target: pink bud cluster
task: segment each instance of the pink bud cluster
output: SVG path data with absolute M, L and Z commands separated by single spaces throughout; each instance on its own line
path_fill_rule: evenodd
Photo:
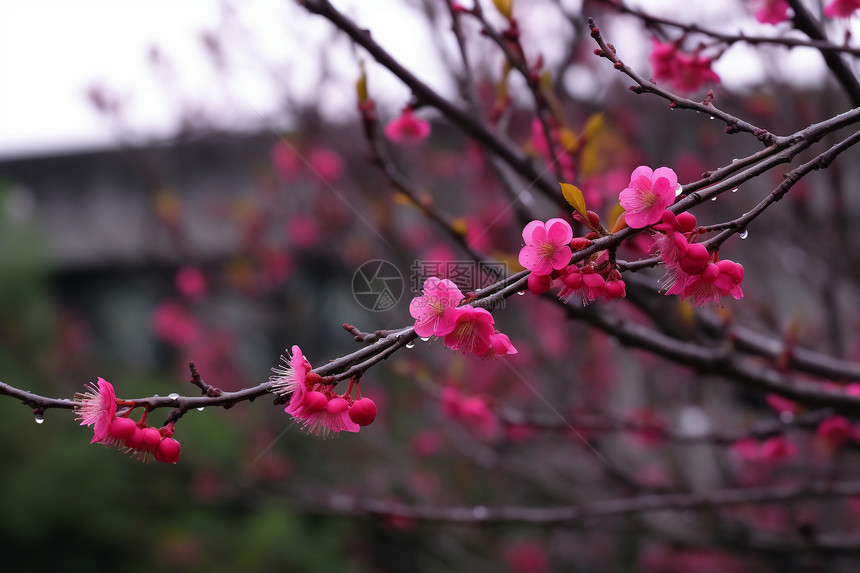
M 135 456 L 140 460 L 149 463 L 153 458 L 157 461 L 170 464 L 178 463 L 181 453 L 180 443 L 172 438 L 174 427 L 173 422 L 157 429 L 145 424 L 145 413 L 137 423 L 128 416 L 132 410 L 125 411 L 124 415 L 116 416 L 118 403 L 112 384 L 99 377 L 97 385 L 87 384 L 87 393 L 79 393 L 75 395 L 76 400 L 75 411 L 82 425 L 94 426 L 94 436 L 90 443 L 100 443 L 120 449 Z
M 422 295 L 414 298 L 410 304 L 410 314 L 416 321 L 414 327 L 415 333 L 422 338 L 442 337 L 445 345 L 454 350 L 460 350 L 465 354 L 474 354 L 487 358 L 518 353 L 508 337 L 494 328 L 494 317 L 489 311 L 463 303 L 465 298 L 459 289 L 451 280 L 429 277 L 424 282 Z
M 714 58 L 704 58 L 698 49 L 692 53 L 685 52 L 680 50 L 680 40 L 666 43 L 653 39 L 650 60 L 654 70 L 653 80 L 658 81 L 669 81 L 676 90 L 683 92 L 690 92 L 697 91 L 707 82 L 720 83 L 720 78 L 711 68 Z
M 291 358 L 282 356 L 283 365 L 272 369 L 275 374 L 270 379 L 272 392 L 291 399 L 284 410 L 300 423 L 309 433 L 326 436 L 343 431 L 358 432 L 361 426 L 369 425 L 376 418 L 377 410 L 376 404 L 370 398 L 362 398 L 359 391 L 356 399 L 351 396 L 352 382 L 348 390 L 342 395 L 334 393 L 334 385 L 312 371 L 310 363 L 303 355 L 299 346 L 293 345 Z
M 558 217 L 545 222 L 536 220 L 527 224 L 523 232 L 524 246 L 520 251 L 518 260 L 523 267 L 532 271 L 528 278 L 528 290 L 535 294 L 543 294 L 555 285 L 559 290 L 559 297 L 568 302 L 575 294 L 581 294 L 585 304 L 602 296 L 610 299 L 626 296 L 626 288 L 620 273 L 610 262 L 606 250 L 581 265 L 569 264 L 573 249 L 580 250 L 589 246 L 598 235 L 593 232 L 582 238 L 574 238 L 570 224 Z M 593 228 L 599 227 L 599 216 L 589 211 L 588 221 L 577 212 L 573 216 Z
M 655 245 L 667 269 L 662 280 L 666 295 L 678 294 L 684 299 L 691 299 L 695 305 L 702 305 L 711 300 L 719 305 L 720 297 L 729 295 L 736 299 L 744 297 L 741 285 L 744 274 L 743 266 L 730 260 L 719 260 L 716 252 L 710 253 L 702 243 L 689 242 L 695 234 L 696 219 L 691 213 L 682 213 L 677 216 L 667 210 L 662 214 L 662 222 L 653 226 Z

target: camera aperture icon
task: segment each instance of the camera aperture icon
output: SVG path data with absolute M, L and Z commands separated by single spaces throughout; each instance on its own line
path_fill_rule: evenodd
M 402 275 L 395 265 L 385 260 L 372 260 L 364 263 L 355 272 L 352 282 L 352 290 L 354 298 L 359 305 L 368 310 L 375 312 L 387 311 L 399 302 L 404 290 L 404 281 Z

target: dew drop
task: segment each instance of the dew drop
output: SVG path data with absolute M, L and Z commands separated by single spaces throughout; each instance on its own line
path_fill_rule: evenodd
M 715 202 L 717 199 L 716 195 L 715 197 L 713 197 L 712 196 L 711 201 Z
M 44 421 L 44 416 L 41 414 L 36 414 L 35 417 L 35 422 L 38 424 L 42 424 Z
M 415 346 L 415 342 L 413 341 L 409 341 L 405 346 L 405 347 L 410 349 L 414 347 Z
M 738 188 L 736 187 L 732 189 L 731 190 L 732 193 L 736 193 L 738 190 Z
M 204 409 L 204 407 L 198 407 L 197 410 L 202 412 Z
M 517 295 L 522 296 L 526 294 L 526 291 L 524 290 L 517 292 Z
M 709 118 L 710 120 L 714 120 L 715 118 L 714 116 L 710 116 Z
M 428 342 L 430 339 L 430 337 L 421 337 L 421 340 L 424 342 Z
M 178 400 L 179 396 L 179 394 L 174 392 L 175 393 L 171 393 L 167 396 L 172 400 Z
M 739 236 L 740 239 L 746 239 L 748 236 L 748 230 L 745 229 L 745 230 L 740 233 Z
M 736 158 L 733 158 L 731 161 L 731 163 L 734 163 L 738 161 L 740 159 Z

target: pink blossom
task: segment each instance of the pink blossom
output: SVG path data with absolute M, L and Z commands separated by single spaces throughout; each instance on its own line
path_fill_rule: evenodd
M 330 183 L 338 180 L 342 175 L 344 170 L 343 161 L 337 153 L 327 148 L 321 147 L 317 147 L 309 152 L 307 160 L 310 166 L 317 176 Z
M 495 438 L 501 429 L 496 416 L 486 399 L 481 396 L 464 396 L 457 388 L 450 386 L 443 389 L 441 398 L 443 414 L 451 419 L 460 421 L 475 433 L 477 437 L 487 440 Z
M 684 92 L 690 92 L 698 90 L 707 82 L 719 83 L 721 78 L 711 69 L 712 59 L 703 57 L 698 52 L 690 53 L 681 51 L 677 42 L 664 44 L 652 38 L 652 52 L 650 58 L 654 71 L 653 79 L 657 81 L 670 81 L 675 89 Z
M 273 164 L 279 176 L 286 181 L 291 181 L 298 177 L 301 170 L 300 161 L 297 156 L 296 152 L 290 145 L 283 141 L 277 141 L 272 147 L 270 151 L 270 156 Z
M 331 432 L 338 433 L 341 431 L 358 432 L 361 427 L 349 417 L 349 402 L 345 399 L 337 396 L 330 399 L 322 410 L 308 414 L 304 422 L 304 427 L 309 433 L 326 436 Z
M 489 337 L 490 347 L 483 355 L 484 358 L 492 358 L 509 354 L 517 354 L 518 352 L 511 342 L 508 336 L 503 333 L 497 331 Z
M 635 168 L 631 176 L 629 186 L 620 192 L 619 198 L 621 205 L 625 210 L 625 218 L 628 225 L 633 228 L 643 228 L 661 220 L 664 210 L 674 202 L 676 189 L 678 184 L 676 174 L 669 168 L 663 167 L 653 170 L 645 165 Z
M 426 139 L 431 134 L 431 126 L 427 121 L 414 117 L 411 107 L 407 106 L 402 112 L 400 117 L 389 122 L 385 129 L 386 136 L 391 140 L 397 143 L 417 144 Z
M 554 218 L 546 222 L 535 220 L 527 224 L 523 231 L 524 246 L 519 253 L 519 261 L 522 266 L 539 275 L 549 275 L 554 270 L 562 269 L 569 263 L 572 253 L 568 245 L 573 237 L 572 227 L 564 219 Z
M 851 16 L 856 9 L 860 8 L 860 0 L 834 0 L 824 8 L 823 12 L 824 16 L 828 18 L 847 17 Z
M 743 266 L 730 260 L 722 260 L 716 263 L 708 263 L 704 270 L 699 274 L 691 275 L 684 287 L 683 298 L 691 298 L 695 305 L 702 305 L 710 301 L 719 304 L 721 296 L 731 296 L 737 300 L 744 297 L 741 285 L 744 274 Z
M 200 331 L 198 323 L 188 312 L 184 306 L 176 301 L 166 301 L 159 304 L 153 313 L 152 324 L 156 335 L 171 344 L 178 346 L 184 346 L 194 341 L 198 336 Z
M 284 410 L 300 423 L 310 433 L 326 436 L 331 432 L 337 433 L 341 431 L 358 432 L 360 428 L 358 424 L 352 421 L 349 416 L 349 401 L 332 393 L 331 386 L 324 383 L 321 377 L 312 371 L 310 363 L 303 355 L 298 345 L 292 345 L 292 357 L 280 357 L 283 365 L 272 369 L 274 374 L 270 379 L 271 386 L 270 391 L 281 396 L 290 396 L 290 401 Z
M 207 291 L 207 286 L 205 276 L 199 268 L 190 266 L 186 266 L 179 269 L 174 278 L 176 288 L 185 297 L 191 299 L 196 299 L 205 295 Z
M 507 560 L 508 568 L 511 573 L 545 573 L 550 570 L 550 561 L 546 549 L 537 543 L 531 542 L 514 544 L 507 549 Z
M 677 43 L 662 43 L 655 38 L 652 38 L 652 51 L 649 58 L 654 70 L 653 79 L 657 81 L 672 80 L 674 75 L 674 63 L 678 49 Z
M 457 305 L 463 300 L 463 295 L 452 281 L 435 277 L 430 277 L 424 281 L 422 296 L 413 298 L 410 304 L 410 315 L 416 319 L 415 331 L 420 337 L 445 336 L 454 330 L 457 318 Z
M 94 426 L 94 436 L 90 443 L 101 442 L 108 437 L 112 422 L 117 410 L 116 396 L 112 384 L 99 377 L 97 381 L 97 386 L 91 383 L 86 384 L 87 393 L 75 393 L 76 404 L 74 408 L 76 416 L 82 426 Z
M 469 306 L 465 306 L 457 309 L 454 327 L 444 338 L 445 345 L 454 350 L 462 350 L 464 354 L 472 353 L 480 355 L 486 354 L 492 347 L 491 337 L 495 334 L 494 321 L 493 317 L 486 309 Z
M 781 414 L 784 413 L 796 414 L 799 410 L 799 405 L 795 402 L 789 399 L 774 393 L 768 393 L 765 397 L 766 404 L 775 411 Z
M 759 457 L 760 459 L 776 463 L 784 463 L 794 458 L 797 453 L 797 446 L 792 442 L 783 436 L 774 436 L 761 443 L 759 450 Z
M 711 69 L 712 59 L 705 58 L 697 54 L 692 54 L 680 52 L 676 56 L 675 73 L 672 84 L 675 90 L 686 92 L 691 92 L 699 90 L 706 83 L 720 83 L 720 77 Z
M 852 435 L 852 428 L 850 422 L 845 418 L 841 416 L 832 416 L 822 420 L 817 429 L 816 434 L 822 441 L 833 447 L 838 447 L 850 439 Z
M 316 220 L 311 217 L 300 215 L 295 215 L 288 221 L 287 228 L 287 234 L 290 241 L 294 246 L 301 248 L 308 248 L 313 246 L 319 241 L 320 235 L 319 227 Z
M 767 24 L 776 25 L 788 19 L 788 11 L 789 7 L 786 0 L 757 0 L 757 8 L 754 15 L 759 22 Z

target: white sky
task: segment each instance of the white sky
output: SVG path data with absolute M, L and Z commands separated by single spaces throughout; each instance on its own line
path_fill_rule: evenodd
M 350 89 L 357 73 L 356 58 L 345 38 L 320 17 L 309 15 L 291 0 L 195 0 L 0 0 L 0 158 L 110 145 L 118 139 L 142 141 L 172 134 L 184 109 L 236 128 L 262 119 L 269 121 L 282 106 L 285 92 L 300 100 L 317 99 L 327 113 L 343 113 L 353 110 L 355 94 Z M 442 63 L 426 54 L 435 53 L 429 31 L 418 23 L 402 0 L 339 0 L 335 3 L 373 31 L 374 37 L 421 76 L 439 87 Z M 808 50 L 781 51 L 775 68 L 746 47 L 738 45 L 729 50 L 715 66 L 727 87 L 743 87 L 769 69 L 807 69 L 801 80 L 813 84 L 823 81 L 820 57 Z M 92 86 L 102 86 L 122 99 L 123 109 L 121 126 L 95 111 L 85 94 Z M 371 67 L 372 92 L 394 108 L 404 104 L 409 92 L 387 74 Z M 213 33 L 227 43 L 228 74 L 217 71 L 201 39 L 205 32 Z M 615 34 L 616 44 L 628 54 L 637 52 L 644 65 L 651 44 L 632 33 Z M 321 74 L 315 47 L 325 43 L 331 72 L 341 79 L 326 83 L 322 92 L 311 91 Z M 739 12 L 736 3 L 701 3 L 711 8 L 707 21 L 723 22 Z M 677 1 L 639 0 L 656 11 L 677 16 Z M 737 20 L 749 33 L 774 33 L 772 29 L 747 20 Z M 157 68 L 150 61 L 149 52 L 156 45 L 170 64 Z M 519 0 L 519 6 L 535 0 Z

